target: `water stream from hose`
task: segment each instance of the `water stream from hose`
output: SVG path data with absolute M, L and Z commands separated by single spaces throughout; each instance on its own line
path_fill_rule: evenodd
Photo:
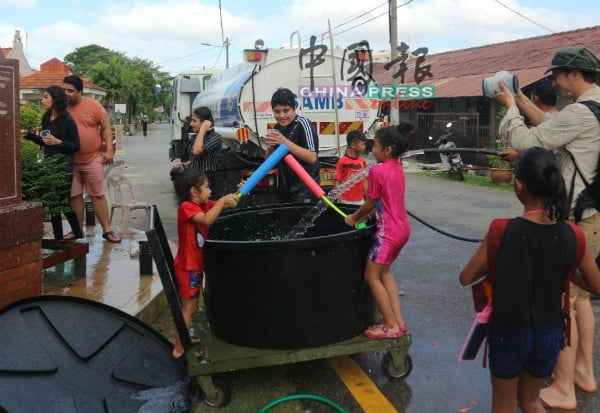
M 281 238 L 285 240 L 301 238 L 306 233 L 308 229 L 314 226 L 317 218 L 327 209 L 328 206 L 321 198 L 313 208 L 311 208 L 291 230 L 288 234 Z M 341 195 L 351 189 L 355 185 L 365 179 L 368 175 L 370 167 L 369 165 L 353 174 L 347 179 L 334 188 L 325 196 L 333 202 L 339 201 Z

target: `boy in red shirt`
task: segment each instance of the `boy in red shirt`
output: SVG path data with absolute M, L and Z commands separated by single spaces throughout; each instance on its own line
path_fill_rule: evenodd
M 367 164 L 364 158 L 360 155 L 364 153 L 366 149 L 366 137 L 364 133 L 358 130 L 354 130 L 347 134 L 347 149 L 345 155 L 339 159 L 336 165 L 336 171 L 334 177 L 334 184 L 336 187 L 355 173 L 362 169 L 366 168 Z M 348 190 L 341 194 L 340 201 L 347 204 L 360 205 L 364 204 L 364 195 L 367 190 L 367 178 L 365 175 L 365 179 L 357 183 Z

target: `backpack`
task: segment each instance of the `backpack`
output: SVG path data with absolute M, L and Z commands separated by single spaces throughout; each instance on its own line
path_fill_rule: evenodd
M 581 173 L 576 163 L 573 155 L 568 150 L 567 152 L 571 158 L 576 170 L 571 181 L 571 186 L 569 194 L 569 201 L 571 201 L 573 197 L 575 174 L 578 173 L 583 181 L 586 188 L 579 194 L 574 211 L 575 222 L 579 222 L 581 220 L 583 211 L 587 208 L 594 208 L 600 212 L 600 178 L 596 179 L 600 176 L 600 153 L 598 159 L 594 176 L 591 183 L 588 183 Z M 578 102 L 588 107 L 600 122 L 600 103 L 598 102 L 589 100 L 589 101 Z
M 487 275 L 485 279 L 471 286 L 473 294 L 474 303 L 476 312 L 481 312 L 488 305 L 492 305 L 492 292 L 495 276 L 496 255 L 507 224 L 511 219 L 496 219 L 491 222 L 488 233 L 487 256 Z M 575 234 L 577 243 L 576 250 L 576 257 L 567 277 L 565 279 L 562 286 L 563 296 L 563 312 L 566 324 L 566 331 L 567 345 L 570 345 L 570 338 L 571 320 L 570 315 L 569 284 L 572 277 L 579 266 L 585 250 L 585 237 L 582 231 L 573 224 L 568 222 Z

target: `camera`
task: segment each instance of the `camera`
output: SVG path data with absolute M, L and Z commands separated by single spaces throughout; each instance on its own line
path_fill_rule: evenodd
M 502 91 L 502 90 L 498 82 L 503 81 L 507 87 L 514 95 L 519 89 L 518 77 L 506 71 L 499 71 L 492 77 L 484 78 L 482 84 L 482 88 L 484 96 L 491 98 L 494 94 L 494 93 Z

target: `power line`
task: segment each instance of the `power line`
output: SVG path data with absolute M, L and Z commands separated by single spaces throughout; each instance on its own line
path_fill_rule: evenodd
M 354 17 L 348 19 L 348 20 L 341 23 L 333 27 L 332 29 L 336 29 L 341 27 L 354 21 L 366 15 L 387 4 L 388 4 L 388 1 L 386 1 L 382 3 L 369 10 L 365 11 Z
M 157 65 L 168 63 L 175 61 L 184 59 L 189 57 L 208 52 L 210 50 L 201 50 L 197 52 L 196 52 L 186 55 L 174 58 L 160 62 L 157 63 Z M 204 44 L 204 45 L 214 47 L 223 47 L 221 46 L 220 46 Z
M 390 13 L 387 9 L 386 11 L 365 21 L 362 22 L 344 30 L 339 31 L 333 34 L 335 35 L 333 36 L 342 34 L 359 27 L 363 25 Z M 346 23 L 341 24 L 335 27 L 340 27 L 345 24 L 347 24 L 375 10 L 385 4 L 388 4 L 386 2 L 362 14 L 356 18 L 352 19 Z M 409 0 L 395 8 L 398 9 L 405 6 L 414 1 L 415 0 Z M 328 34 L 322 39 L 324 40 L 329 38 Z M 308 43 L 308 41 L 304 41 L 301 43 Z
M 555 34 L 559 33 L 559 32 L 541 24 L 509 7 L 498 0 L 495 0 L 496 3 L 502 6 L 526 20 L 543 29 L 553 34 Z M 565 38 L 579 44 L 579 42 L 571 37 L 567 35 L 563 35 L 564 37 Z M 584 46 L 586 45 L 581 45 Z
M 526 20 L 541 28 L 548 31 L 553 34 L 559 33 L 558 32 L 548 27 L 543 25 L 524 15 L 504 4 L 500 1 L 499 0 L 495 0 L 496 3 L 502 6 Z
M 351 23 L 389 3 L 385 1 L 374 7 L 361 13 L 356 16 L 336 25 L 333 29 L 339 28 Z M 388 14 L 390 12 L 386 10 L 385 12 L 373 17 L 369 19 L 344 30 L 334 33 L 334 36 L 344 33 L 357 28 L 376 19 Z M 170 62 L 187 58 L 201 53 L 206 51 L 201 51 L 175 58 L 158 63 L 159 65 Z M 219 0 L 219 9 L 221 16 L 221 29 L 223 44 L 225 44 L 222 18 L 221 1 Z M 401 7 L 405 6 L 414 1 L 415 0 L 409 0 L 398 6 L 397 9 Z M 222 53 L 222 48 L 225 46 L 221 46 L 221 49 L 213 67 L 215 67 Z M 329 38 L 328 31 L 326 31 L 323 39 L 324 40 Z M 304 45 L 309 43 L 309 40 L 305 40 L 301 42 Z M 215 45 L 214 45 L 216 47 L 220 47 Z

